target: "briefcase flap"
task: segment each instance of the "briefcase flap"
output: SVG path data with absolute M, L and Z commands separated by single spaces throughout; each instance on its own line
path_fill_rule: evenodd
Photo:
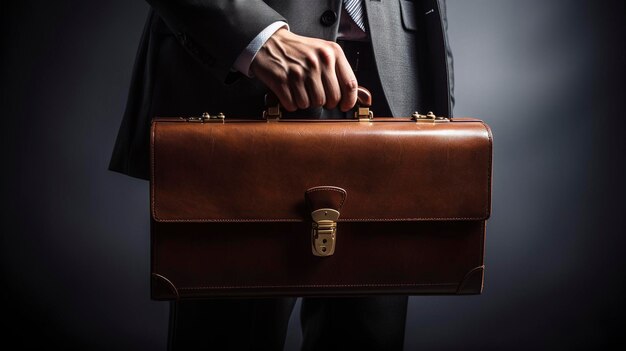
M 406 120 L 390 120 L 378 122 L 339 121 L 282 121 L 278 122 L 228 121 L 224 123 L 194 123 L 182 118 L 158 118 L 153 121 L 151 134 L 151 209 L 154 220 L 164 222 L 235 222 L 310 221 L 311 213 L 305 206 L 305 192 L 313 187 L 328 186 L 344 189 L 346 194 L 338 221 L 414 221 L 437 220 L 483 220 L 489 218 L 490 208 L 492 144 L 490 129 L 478 119 L 460 119 L 439 123 L 419 123 Z

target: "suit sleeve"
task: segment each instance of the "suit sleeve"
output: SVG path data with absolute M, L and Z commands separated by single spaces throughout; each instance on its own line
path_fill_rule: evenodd
M 239 55 L 256 36 L 267 27 L 277 21 L 288 21 L 261 0 L 146 0 L 165 22 L 188 52 L 208 68 L 211 73 L 223 82 L 227 82 L 231 78 L 233 64 Z

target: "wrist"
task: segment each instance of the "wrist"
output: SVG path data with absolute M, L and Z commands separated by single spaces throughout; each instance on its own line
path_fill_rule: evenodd
M 283 21 L 277 21 L 268 26 L 255 37 L 241 53 L 234 62 L 233 68 L 251 78 L 254 77 L 251 75 L 252 69 L 252 63 L 260 50 L 266 43 L 268 39 L 272 37 L 277 31 L 288 31 L 288 24 Z

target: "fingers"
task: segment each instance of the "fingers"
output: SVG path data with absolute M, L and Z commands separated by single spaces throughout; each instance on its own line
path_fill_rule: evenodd
M 336 43 L 313 38 L 302 37 L 284 30 L 279 30 L 266 42 L 253 61 L 250 67 L 251 72 L 275 93 L 283 107 L 290 112 L 300 109 L 323 106 L 331 110 L 338 106 L 344 112 L 350 110 L 357 102 L 357 80 L 340 46 Z
M 339 107 L 341 111 L 345 112 L 354 107 L 357 101 L 357 94 L 358 82 L 351 67 L 341 49 L 340 50 L 337 56 L 336 69 L 336 74 L 341 93 L 341 100 L 339 104 Z
M 279 99 L 281 106 L 285 109 L 290 112 L 296 111 L 298 107 L 295 103 L 291 90 L 287 84 L 280 84 L 275 88 L 270 88 L 276 95 Z
M 302 74 L 293 72 L 290 74 L 289 85 L 292 96 L 296 106 L 300 109 L 305 109 L 309 107 L 309 97 L 305 86 L 304 77 Z
M 281 106 L 285 109 L 290 112 L 297 110 L 298 106 L 296 105 L 292 96 L 292 93 L 289 87 L 286 83 L 275 84 L 270 86 L 270 88 L 278 98 Z
M 321 79 L 321 76 L 318 74 L 308 78 L 306 82 L 307 91 L 309 96 L 310 107 L 320 107 L 326 105 L 326 95 L 324 90 L 324 86 Z
M 321 70 L 321 82 L 324 90 L 325 98 L 325 102 L 324 107 L 328 109 L 334 109 L 341 100 L 341 90 L 337 79 L 335 67 L 336 63 L 336 52 L 341 49 L 337 44 L 336 47 L 330 47 L 320 51 L 320 58 L 325 68 Z

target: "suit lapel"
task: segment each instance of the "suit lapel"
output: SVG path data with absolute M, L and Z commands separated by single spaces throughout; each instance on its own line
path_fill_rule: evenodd
M 385 95 L 393 116 L 407 116 L 418 108 L 420 100 L 417 81 L 419 81 L 417 59 L 416 32 L 406 29 L 402 22 L 402 14 L 399 0 L 364 0 L 368 25 L 368 30 L 371 40 L 377 68 Z

